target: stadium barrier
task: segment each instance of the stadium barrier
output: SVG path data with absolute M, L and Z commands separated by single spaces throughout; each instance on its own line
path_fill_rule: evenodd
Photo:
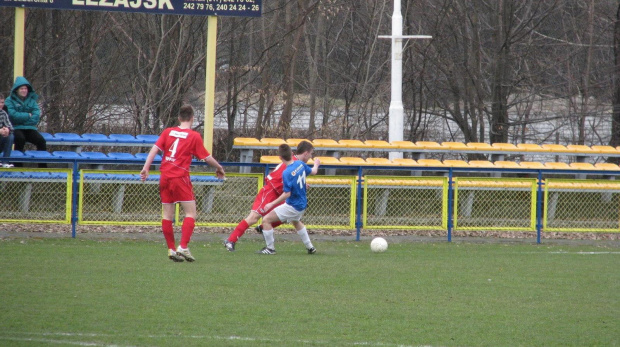
M 473 154 L 482 154 L 490 157 L 493 162 L 505 160 L 507 156 L 534 156 L 551 158 L 555 156 L 565 156 L 576 162 L 585 162 L 587 158 L 598 160 L 610 157 L 620 157 L 620 147 L 597 145 L 590 146 L 578 145 L 542 144 L 542 145 L 526 143 L 522 144 L 500 143 L 489 144 L 485 143 L 475 143 L 420 141 L 415 142 L 407 141 L 395 141 L 391 142 L 376 140 L 349 140 L 315 139 L 310 141 L 317 151 L 325 152 L 328 157 L 342 158 L 342 154 L 353 153 L 401 152 L 412 156 L 416 160 L 425 160 L 430 155 L 458 155 L 465 156 Z M 263 139 L 236 137 L 233 142 L 233 148 L 240 150 L 240 163 L 253 163 L 255 150 L 275 150 L 280 144 L 287 143 L 294 149 L 302 139 L 261 138 Z M 364 165 L 386 165 L 378 161 L 370 164 L 367 158 Z M 240 167 L 241 170 L 247 170 L 247 167 Z
M 322 169 L 357 173 L 353 175 L 309 176 L 309 207 L 303 219 L 310 228 L 354 229 L 358 240 L 362 230 L 417 229 L 444 230 L 449 241 L 454 230 L 511 230 L 536 231 L 538 243 L 542 232 L 560 231 L 573 232 L 619 232 L 620 183 L 611 180 L 620 174 L 620 170 L 613 170 L 608 167 L 587 170 L 592 177 L 606 177 L 611 179 L 570 180 L 557 177 L 574 175 L 584 171 L 570 166 L 559 169 L 544 166 L 499 168 L 495 166 L 446 166 L 444 162 L 430 160 L 423 166 L 388 165 L 384 166 L 340 165 L 324 165 Z M 143 159 L 122 160 L 108 157 L 96 159 L 52 158 L 22 158 L 26 162 L 44 162 L 69 165 L 73 169 L 0 169 L 0 221 L 12 223 L 71 223 L 73 237 L 77 224 L 108 224 L 159 225 L 160 218 L 156 171 L 146 183 L 139 182 L 138 170 L 86 170 L 80 168 L 96 164 L 142 166 Z M 224 183 L 201 169 L 192 172 L 200 212 L 196 225 L 232 227 L 246 216 L 264 176 L 276 163 L 222 163 L 229 173 Z M 244 165 L 256 172 L 247 174 L 232 174 L 230 169 Z M 484 177 L 495 173 L 510 174 L 519 178 Z M 407 176 L 402 174 L 421 171 L 424 176 Z M 176 217 L 177 223 L 184 217 L 180 211 Z

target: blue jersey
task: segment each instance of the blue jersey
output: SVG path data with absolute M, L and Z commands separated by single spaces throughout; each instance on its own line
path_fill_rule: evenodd
M 282 175 L 283 181 L 283 192 L 289 192 L 292 194 L 286 199 L 286 203 L 299 211 L 305 210 L 307 205 L 306 186 L 306 176 L 311 173 L 312 169 L 304 162 L 297 160 L 286 168 Z

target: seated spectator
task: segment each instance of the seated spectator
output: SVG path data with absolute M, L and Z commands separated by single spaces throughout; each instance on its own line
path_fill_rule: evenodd
M 13 167 L 13 165 L 7 162 L 12 150 L 14 136 L 13 134 L 14 130 L 9 118 L 8 114 L 5 111 L 5 98 L 3 94 L 0 94 L 0 151 L 2 152 L 2 156 L 0 159 L 0 163 L 2 163 L 2 167 L 7 168 Z
M 42 151 L 46 151 L 46 141 L 42 135 L 38 132 L 37 127 L 40 120 L 41 111 L 37 102 L 38 96 L 26 78 L 20 76 L 16 78 L 9 97 L 4 101 L 8 110 L 9 117 L 14 129 L 14 136 L 15 150 L 24 151 L 25 143 L 29 142 L 35 145 L 37 150 Z M 40 164 L 39 167 L 46 167 L 46 164 Z

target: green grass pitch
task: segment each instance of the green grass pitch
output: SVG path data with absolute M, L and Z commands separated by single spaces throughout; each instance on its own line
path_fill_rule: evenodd
M 387 253 L 371 254 L 368 241 L 316 241 L 317 255 L 307 255 L 301 242 L 277 241 L 277 256 L 256 255 L 263 243 L 248 239 L 238 243 L 236 252 L 228 253 L 219 241 L 195 241 L 189 245 L 197 261 L 193 263 L 174 263 L 167 258 L 163 240 L 87 240 L 78 238 L 9 238 L 0 240 L 0 345 L 7 346 L 430 346 L 620 346 L 620 247 L 576 244 L 477 243 L 455 242 L 391 242 Z

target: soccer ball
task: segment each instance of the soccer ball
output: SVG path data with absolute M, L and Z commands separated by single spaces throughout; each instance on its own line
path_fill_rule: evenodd
M 372 252 L 378 253 L 386 251 L 388 247 L 388 243 L 387 242 L 384 238 L 379 237 L 372 239 L 370 246 Z

